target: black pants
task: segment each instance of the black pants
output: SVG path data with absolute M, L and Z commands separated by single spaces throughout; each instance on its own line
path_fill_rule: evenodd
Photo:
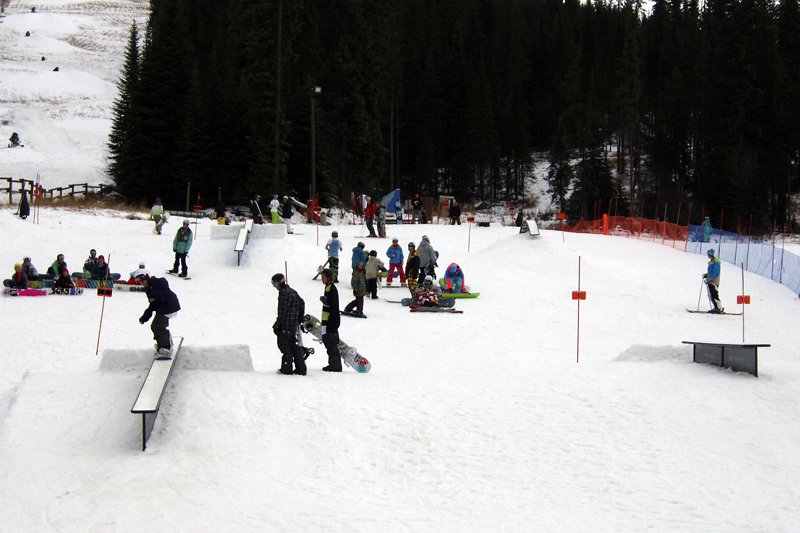
M 366 284 L 367 294 L 373 299 L 377 299 L 377 278 L 366 279 Z
M 332 281 L 335 283 L 338 283 L 338 276 L 339 258 L 331 256 L 328 260 L 329 266 L 332 272 L 333 277 Z
M 297 343 L 295 335 L 281 331 L 277 335 L 277 345 L 282 354 L 281 367 L 281 371 L 285 373 L 292 373 L 294 363 L 294 373 L 304 375 L 306 374 L 307 370 L 302 350 Z
M 714 284 L 708 283 L 707 286 L 710 299 L 714 309 L 718 310 L 722 309 L 721 301 L 720 301 L 718 289 Z
M 355 295 L 355 299 L 346 305 L 344 311 L 347 312 L 352 312 L 354 308 L 358 313 L 363 313 L 364 297 L 362 296 Z
M 156 314 L 151 323 L 151 330 L 153 333 L 153 337 L 156 342 L 158 348 L 163 348 L 170 349 L 171 345 L 169 327 L 169 318 L 164 315 Z
M 418 279 L 418 284 L 420 287 L 424 285 L 424 280 L 427 275 L 431 275 L 434 279 L 434 284 L 438 284 L 434 268 L 435 267 L 429 266 L 425 268 L 420 268 L 420 273 Z
M 366 217 L 365 220 L 366 225 L 369 232 L 369 236 L 373 237 L 377 237 L 376 236 L 373 224 L 373 217 Z
M 181 273 L 185 276 L 188 272 L 186 261 L 187 253 L 183 253 L 175 252 L 175 259 L 172 271 L 177 272 L 179 267 L 179 262 L 181 267 Z
M 338 332 L 330 332 L 323 335 L 322 336 L 323 343 L 326 348 L 328 356 L 328 366 L 332 369 L 342 370 L 342 366 L 341 357 L 338 350 L 339 338 Z

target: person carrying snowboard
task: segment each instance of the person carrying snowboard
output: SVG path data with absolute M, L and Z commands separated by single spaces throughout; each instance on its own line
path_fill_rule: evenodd
M 321 332 L 323 344 L 326 348 L 328 356 L 328 365 L 323 367 L 323 371 L 330 372 L 342 372 L 342 363 L 338 348 L 339 339 L 338 330 L 340 323 L 340 316 L 338 291 L 333 281 L 333 273 L 331 269 L 326 268 L 322 270 L 321 277 L 322 283 L 325 285 L 324 294 L 319 298 L 322 303 L 321 324 Z
M 708 260 L 707 273 L 702 275 L 707 286 L 709 299 L 713 307 L 707 313 L 720 314 L 724 312 L 719 295 L 719 287 L 721 272 L 721 262 L 719 258 L 715 256 L 715 250 L 710 248 L 707 252 Z
M 332 276 L 333 283 L 338 283 L 339 252 L 342 248 L 342 244 L 338 237 L 338 231 L 334 230 L 331 234 L 331 239 L 326 243 L 325 248 L 328 252 L 328 261 L 329 267 L 332 272 Z
M 386 271 L 385 265 L 377 256 L 377 251 L 375 250 L 370 251 L 368 260 L 366 266 L 366 290 L 372 299 L 378 299 L 377 293 L 378 271 Z
M 170 290 L 168 282 L 165 278 L 151 277 L 146 269 L 139 269 L 135 273 L 136 282 L 145 288 L 145 293 L 150 304 L 139 319 L 140 324 L 146 324 L 155 313 L 151 326 L 153 337 L 156 342 L 156 357 L 167 359 L 172 357 L 172 341 L 169 329 L 169 319 L 174 317 L 181 308 L 176 294 Z
M 392 245 L 388 248 L 386 253 L 389 259 L 389 269 L 386 282 L 387 286 L 391 284 L 395 270 L 399 273 L 401 286 L 406 286 L 406 277 L 403 268 L 404 254 L 402 248 L 399 244 L 397 238 L 392 238 Z
M 367 288 L 366 279 L 366 275 L 363 262 L 359 261 L 353 271 L 351 279 L 351 285 L 353 289 L 354 300 L 347 304 L 343 312 L 346 314 L 351 314 L 355 316 L 363 316 L 364 297 L 366 296 Z
M 187 277 L 188 271 L 186 260 L 193 241 L 193 235 L 190 226 L 189 220 L 184 220 L 181 228 L 179 228 L 173 240 L 173 251 L 175 254 L 175 258 L 173 267 L 169 272 L 177 275 L 180 262 L 181 270 L 179 277 Z
M 416 294 L 419 283 L 418 284 L 418 279 L 420 272 L 420 264 L 419 253 L 416 249 L 416 245 L 412 242 L 408 242 L 408 247 L 409 255 L 406 263 L 405 270 L 405 274 L 408 288 L 411 294 L 411 298 L 416 298 Z
M 304 301 L 295 290 L 288 286 L 284 274 L 278 273 L 271 277 L 271 285 L 278 290 L 278 305 L 277 316 L 272 328 L 277 338 L 277 345 L 282 355 L 280 368 L 277 373 L 287 375 L 306 375 L 307 371 L 302 349 L 298 344 L 298 327 L 305 317 L 305 310 Z
M 164 209 L 160 198 L 156 197 L 150 213 L 151 218 L 154 222 L 154 233 L 161 235 L 163 225 L 166 221 L 164 214 Z

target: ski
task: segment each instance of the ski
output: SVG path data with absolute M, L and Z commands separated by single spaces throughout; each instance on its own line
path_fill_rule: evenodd
M 713 313 L 708 312 L 708 311 L 697 310 L 693 310 L 686 308 L 686 311 L 691 313 L 695 313 L 713 315 L 720 315 L 739 316 L 743 314 L 742 312 L 735 313 L 731 312 Z
M 324 264 L 319 266 L 316 274 L 312 279 L 312 280 L 316 280 L 321 275 L 322 271 L 329 263 L 329 258 Z

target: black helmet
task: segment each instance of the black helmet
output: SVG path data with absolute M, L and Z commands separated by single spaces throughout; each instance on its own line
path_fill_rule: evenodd
M 285 284 L 286 280 L 284 274 L 280 273 L 276 273 L 276 274 L 272 276 L 271 280 L 272 286 L 277 288 L 284 284 Z

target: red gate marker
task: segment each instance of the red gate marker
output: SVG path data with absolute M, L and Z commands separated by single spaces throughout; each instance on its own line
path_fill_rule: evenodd
M 586 300 L 586 291 L 572 291 L 572 300 Z
M 737 295 L 737 304 L 742 305 L 751 303 L 750 295 Z

